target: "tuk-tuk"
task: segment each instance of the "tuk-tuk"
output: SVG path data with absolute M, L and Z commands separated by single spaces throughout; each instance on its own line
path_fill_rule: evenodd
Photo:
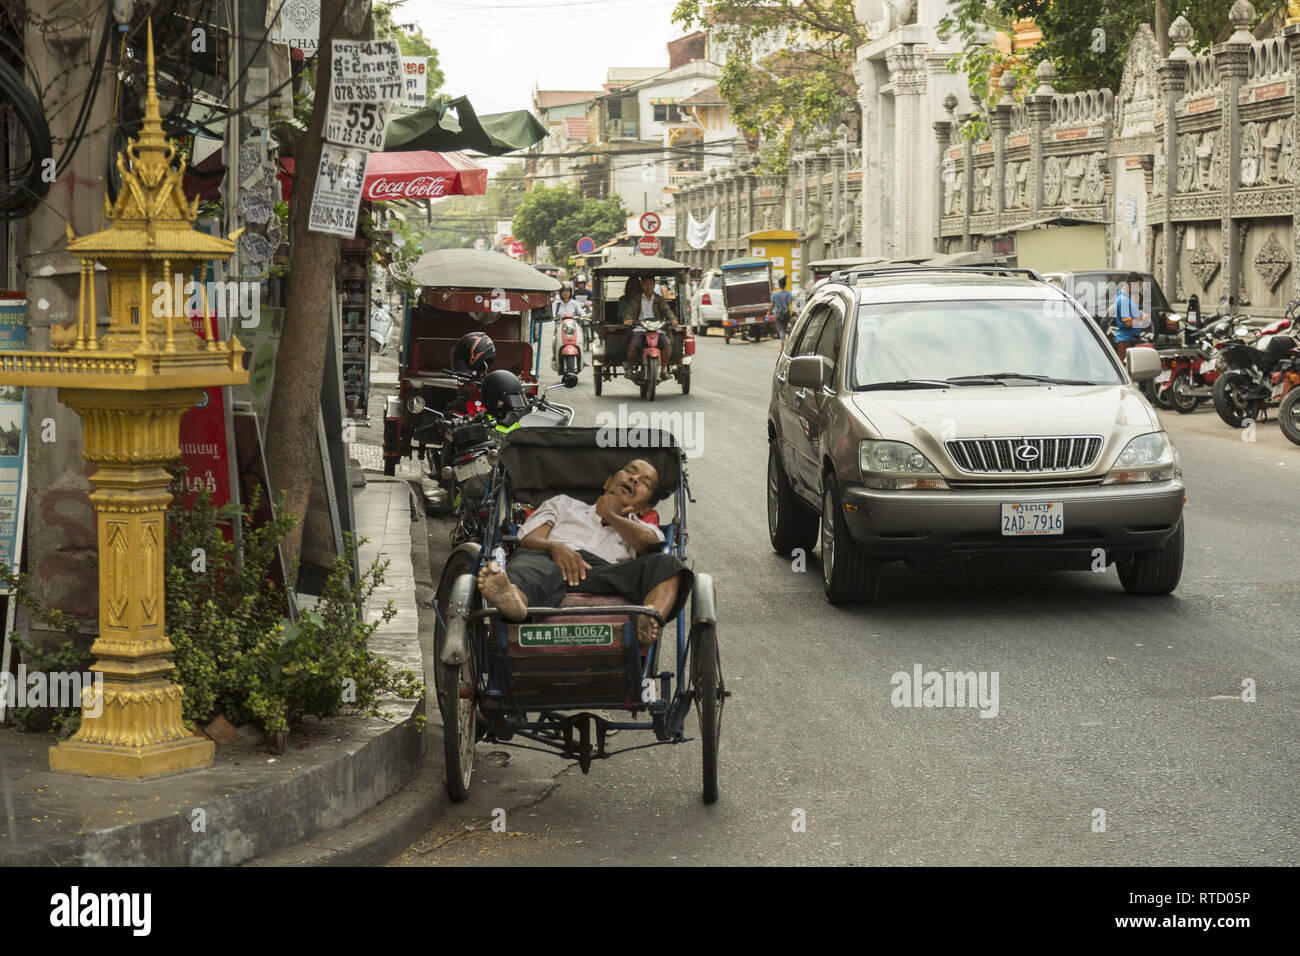
M 679 262 L 661 257 L 635 255 L 613 259 L 592 269 L 594 309 L 593 322 L 597 331 L 592 357 L 592 369 L 595 392 L 599 397 L 604 384 L 623 374 L 632 330 L 624 326 L 620 317 L 620 308 L 629 278 L 651 277 L 659 282 L 661 292 L 674 316 L 676 324 L 671 333 L 671 354 L 666 362 L 651 360 L 633 366 L 630 380 L 639 386 L 641 397 L 653 401 L 659 381 L 672 378 L 680 384 L 683 394 L 689 394 L 691 367 L 695 350 L 694 334 L 689 326 L 687 283 L 688 267 Z M 658 333 L 667 336 L 668 330 L 664 329 Z
M 737 332 L 755 343 L 768 334 L 775 337 L 778 333 L 771 307 L 772 287 L 772 264 L 770 260 L 751 256 L 745 256 L 722 263 L 719 268 L 722 276 L 723 299 L 726 313 L 723 323 L 725 340 L 728 344 Z
M 857 256 L 822 260 L 808 263 L 808 268 L 810 273 L 811 283 L 810 288 L 828 277 L 835 272 L 860 266 L 890 262 L 886 257 L 875 257 Z
M 384 444 L 385 474 L 395 475 L 398 458 L 412 455 L 413 419 L 419 414 L 411 409 L 411 399 L 421 397 L 426 408 L 444 412 L 460 399 L 464 383 L 451 372 L 451 352 L 463 335 L 482 330 L 492 339 L 497 354 L 491 368 L 511 370 L 524 384 L 526 392 L 536 395 L 537 386 L 532 347 L 528 340 L 528 316 L 533 309 L 549 309 L 550 296 L 561 287 L 556 279 L 500 253 L 448 248 L 424 255 L 412 268 L 412 278 L 422 288 L 405 330 L 400 364 L 398 406 L 386 412 Z

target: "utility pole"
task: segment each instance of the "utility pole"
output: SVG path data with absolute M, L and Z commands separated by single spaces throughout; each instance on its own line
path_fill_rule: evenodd
M 53 388 L 28 390 L 28 451 L 27 566 L 35 599 L 44 607 L 62 610 L 85 622 L 85 630 L 94 632 L 98 609 L 97 528 L 82 449 L 80 416 L 58 402 Z M 66 252 L 66 227 L 70 225 L 79 236 L 98 231 L 102 227 L 117 57 L 122 35 L 110 24 L 113 31 L 86 133 L 68 167 L 54 182 L 44 202 L 15 228 L 18 277 L 28 299 L 29 351 L 50 348 L 50 327 L 76 321 L 80 260 Z M 28 0 L 29 17 L 24 29 L 24 55 L 41 77 L 58 78 L 39 93 L 47 105 L 72 102 L 73 108 L 59 110 L 50 120 L 55 157 L 63 150 L 83 96 L 90 95 L 92 59 L 101 44 L 108 4 L 84 5 L 73 0 Z M 100 272 L 95 296 L 104 324 L 107 320 L 107 287 Z M 33 622 L 30 629 L 37 642 L 53 636 Z M 33 23 L 57 24 L 57 34 L 52 26 L 37 30 Z

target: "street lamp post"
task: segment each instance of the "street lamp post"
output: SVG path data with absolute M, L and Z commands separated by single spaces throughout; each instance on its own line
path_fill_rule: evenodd
M 83 421 L 84 457 L 97 465 L 91 498 L 97 513 L 99 565 L 99 634 L 90 651 L 98 658 L 91 669 L 103 675 L 102 702 L 83 692 L 82 726 L 72 739 L 50 748 L 50 769 L 100 777 L 143 779 L 211 765 L 214 743 L 188 734 L 182 723 L 182 688 L 170 679 L 172 646 L 165 632 L 164 560 L 170 477 L 165 467 L 179 458 L 180 417 L 201 398 L 203 387 L 246 384 L 245 351 L 237 338 L 219 342 L 203 296 L 206 342 L 193 335 L 185 309 L 174 302 L 174 275 L 186 276 L 212 258 L 230 259 L 235 243 L 194 230 L 198 201 L 187 202 L 182 189 L 183 167 L 171 169 L 175 148 L 163 135 L 155 81 L 151 24 L 148 37 L 148 83 L 142 132 L 117 159 L 123 182 L 116 204 L 105 203 L 110 229 L 77 239 L 68 228 L 68 251 L 81 257 L 81 289 L 75 338 L 63 350 L 0 354 L 0 384 L 57 388 L 59 401 L 75 410 Z M 102 337 L 97 334 L 94 265 L 98 259 L 108 267 L 110 325 Z

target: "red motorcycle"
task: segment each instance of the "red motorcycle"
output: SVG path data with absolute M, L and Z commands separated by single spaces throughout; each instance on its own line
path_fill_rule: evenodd
M 1186 333 L 1186 348 L 1161 350 L 1163 370 L 1156 380 L 1162 406 L 1172 408 L 1182 414 L 1191 413 L 1204 401 L 1211 397 L 1214 384 L 1221 374 L 1215 367 L 1215 359 L 1218 351 L 1231 335 L 1234 324 L 1239 320 L 1233 316 L 1220 313 L 1209 317 L 1198 327 L 1189 327 Z
M 553 345 L 552 370 L 562 375 L 579 373 L 582 367 L 583 340 L 579 324 L 580 318 L 573 316 L 561 316 L 556 319 Z

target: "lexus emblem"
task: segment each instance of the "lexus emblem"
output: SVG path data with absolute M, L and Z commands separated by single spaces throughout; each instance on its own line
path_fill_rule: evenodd
M 1038 449 L 1031 444 L 1025 443 L 1015 449 L 1014 453 L 1017 459 L 1023 462 L 1031 462 L 1037 460 L 1039 453 Z

